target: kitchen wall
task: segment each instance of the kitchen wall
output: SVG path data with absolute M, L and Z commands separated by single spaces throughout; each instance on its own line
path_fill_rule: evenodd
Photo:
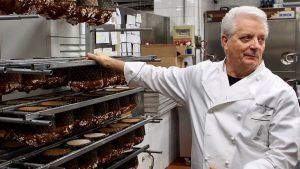
M 154 3 L 154 13 L 156 14 L 165 16 L 170 17 L 170 24 L 171 28 L 176 25 L 195 25 L 196 36 L 197 35 L 203 35 L 203 31 L 201 34 L 201 32 L 203 29 L 203 13 L 206 9 L 213 10 L 214 10 L 214 6 L 213 1 L 204 0 L 175 0 L 171 1 L 167 0 L 155 0 Z
M 203 31 L 204 26 L 204 22 L 203 13 L 208 10 L 217 10 L 221 7 L 229 7 L 245 5 L 256 6 L 260 6 L 260 0 L 217 0 L 216 5 L 213 0 L 171 0 L 173 1 L 167 0 L 154 0 L 154 13 L 160 15 L 170 17 L 170 24 L 171 28 L 175 25 L 194 25 L 195 27 L 196 35 L 203 37 L 204 33 Z

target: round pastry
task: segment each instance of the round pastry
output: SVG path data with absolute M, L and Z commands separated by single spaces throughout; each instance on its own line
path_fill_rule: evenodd
M 55 148 L 47 150 L 42 153 L 43 156 L 54 157 L 60 157 L 70 153 L 72 150 L 68 148 Z
M 16 110 L 21 111 L 28 112 L 32 112 L 41 111 L 47 109 L 47 107 L 35 106 L 23 106 L 25 107 L 20 107 L 16 108 Z
M 41 102 L 40 105 L 43 106 L 50 106 L 51 107 L 62 106 L 66 104 L 66 102 L 62 101 L 44 101 L 46 102 Z
M 143 120 L 144 119 L 138 118 L 128 118 L 120 120 L 120 122 L 125 123 L 134 124 L 139 122 Z
M 77 140 L 72 140 L 67 142 L 67 145 L 73 147 L 82 147 L 87 145 L 91 143 L 91 141 L 87 139 L 75 139 Z
M 88 133 L 90 134 L 85 134 L 84 137 L 88 139 L 100 139 L 104 138 L 107 134 L 103 133 Z

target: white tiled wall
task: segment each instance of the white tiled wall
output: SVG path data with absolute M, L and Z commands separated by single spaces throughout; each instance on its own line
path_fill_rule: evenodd
M 171 26 L 178 25 L 182 25 L 183 23 L 183 11 L 184 13 L 183 4 L 183 0 L 154 0 L 154 13 L 156 14 L 165 16 L 170 17 Z
M 260 4 L 260 0 L 217 0 L 218 2 L 219 3 L 215 4 L 214 5 L 213 0 L 158 0 L 154 0 L 154 13 L 156 14 L 165 16 L 170 17 L 171 27 L 175 25 L 195 25 L 195 30 L 196 35 L 199 35 L 203 37 L 204 34 L 203 29 L 204 22 L 203 13 L 208 10 L 217 10 L 221 8 L 219 7 L 229 7 L 245 5 L 255 6 L 259 6 Z M 185 1 L 185 10 L 184 7 L 184 1 Z
M 203 23 L 203 12 L 208 9 L 209 10 L 213 10 L 214 6 L 213 1 L 209 0 L 158 0 L 154 0 L 154 13 L 156 14 L 165 16 L 170 17 L 171 27 L 177 25 L 195 25 L 196 35 L 198 35 L 201 29 L 202 30 L 203 30 L 201 27 L 199 31 L 199 26 L 204 24 Z M 185 1 L 185 10 L 184 7 L 184 1 Z M 200 22 L 201 24 L 198 23 Z

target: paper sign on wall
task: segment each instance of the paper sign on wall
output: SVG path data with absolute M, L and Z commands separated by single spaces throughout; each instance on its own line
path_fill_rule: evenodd
M 111 32 L 111 37 L 112 43 L 111 41 L 112 45 L 117 45 L 118 43 L 118 36 L 117 38 L 118 33 L 116 32 Z
M 96 32 L 96 44 L 109 43 L 110 43 L 109 38 L 109 32 Z
M 136 19 L 136 23 L 142 23 L 142 19 L 141 14 L 137 14 Z
M 127 15 L 127 24 L 135 25 L 136 21 L 134 20 L 136 19 L 135 16 L 131 15 Z

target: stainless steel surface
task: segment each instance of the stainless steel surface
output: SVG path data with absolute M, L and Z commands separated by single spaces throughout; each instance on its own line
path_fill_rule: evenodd
M 148 55 L 139 57 L 127 56 L 129 57 L 123 56 L 111 56 L 114 58 L 125 61 L 142 61 L 149 62 L 154 61 L 158 58 L 157 57 L 156 55 Z
M 12 73 L 27 74 L 37 74 L 52 75 L 53 73 L 53 71 L 51 70 L 34 70 L 28 69 L 12 68 L 6 68 L 5 73 Z
M 77 36 L 79 37 L 75 36 L 76 37 L 69 36 L 48 36 L 51 38 L 57 38 L 70 39 L 85 39 L 85 37 L 83 37 Z
M 98 29 L 90 30 L 90 32 L 123 32 L 132 31 L 130 32 L 135 31 L 139 31 L 137 32 L 144 31 L 151 31 L 154 29 L 150 28 L 126 28 L 122 29 Z
M 6 73 L 7 71 L 6 67 L 0 67 L 0 73 Z
M 6 123 L 21 124 L 28 124 L 32 125 L 45 126 L 51 126 L 53 124 L 52 121 L 46 120 L 28 120 L 21 118 L 14 118 L 4 117 L 0 117 L 0 122 L 2 123 Z
M 121 166 L 127 162 L 135 157 L 141 153 L 145 152 L 150 146 L 148 145 L 146 145 L 142 147 L 137 150 L 136 150 L 132 153 L 128 155 L 124 158 L 117 162 L 111 166 L 106 169 L 115 169 Z
M 33 19 L 11 20 L 2 20 L 0 26 L 0 31 L 1 59 L 27 58 L 31 58 L 39 56 L 40 57 L 50 57 L 51 53 L 49 39 L 48 37 L 50 33 L 50 29 L 51 25 L 50 22 L 43 18 L 35 18 Z M 2 16 L 5 17 L 12 17 L 10 16 Z
M 41 17 L 38 15 L 2 15 L 4 16 L 0 16 L 0 20 L 16 20 L 27 19 L 32 19 Z
M 153 14 L 152 13 L 142 12 L 141 14 L 142 18 L 142 22 L 143 20 L 141 27 L 144 28 L 151 28 L 154 30 L 150 32 L 141 32 L 141 44 L 147 44 L 145 43 L 154 44 L 166 44 L 171 43 L 172 39 L 171 40 L 170 22 L 170 18 Z
M 298 19 L 296 23 L 296 52 L 298 55 L 298 56 L 300 56 L 300 19 Z M 296 79 L 299 80 L 300 80 L 300 57 L 299 57 L 298 58 L 296 66 Z M 300 15 L 299 11 L 297 14 Z M 298 85 L 300 84 L 298 81 Z
M 84 57 L 72 57 L 68 58 L 49 58 L 39 59 L 17 60 L 0 60 L 0 72 L 6 73 L 4 72 L 27 74 L 42 74 L 51 75 L 52 71 L 48 69 L 70 68 L 73 67 L 86 66 L 99 65 L 96 61 L 92 60 L 88 60 Z M 154 61 L 157 57 L 154 55 L 147 55 L 149 56 L 141 57 L 125 57 L 127 56 L 117 57 L 117 56 L 114 58 L 119 59 L 125 61 L 147 61 L 145 62 Z M 69 52 L 71 51 L 67 51 L 65 52 Z
M 156 154 L 162 154 L 163 152 L 162 151 L 152 150 L 146 149 L 148 150 L 144 151 L 145 153 Z
M 295 64 L 292 64 L 286 65 L 281 62 L 282 56 L 283 54 L 288 53 L 294 53 L 296 49 L 296 28 L 297 20 L 295 19 L 288 19 L 284 20 L 269 20 L 268 22 L 270 26 L 270 33 L 268 38 L 266 42 L 266 47 L 264 55 L 264 60 L 267 67 L 272 71 L 277 72 L 281 72 L 277 74 L 283 78 L 295 78 L 295 71 L 296 69 Z M 286 71 L 290 71 L 291 72 L 286 72 Z
M 218 61 L 223 60 L 225 56 L 225 54 L 221 45 L 221 39 L 220 41 L 221 35 L 221 28 L 220 23 L 216 22 L 205 22 L 204 31 L 204 38 L 208 45 L 206 51 L 208 55 L 212 55 L 215 56 L 217 62 Z M 207 18 L 206 16 L 205 18 Z

